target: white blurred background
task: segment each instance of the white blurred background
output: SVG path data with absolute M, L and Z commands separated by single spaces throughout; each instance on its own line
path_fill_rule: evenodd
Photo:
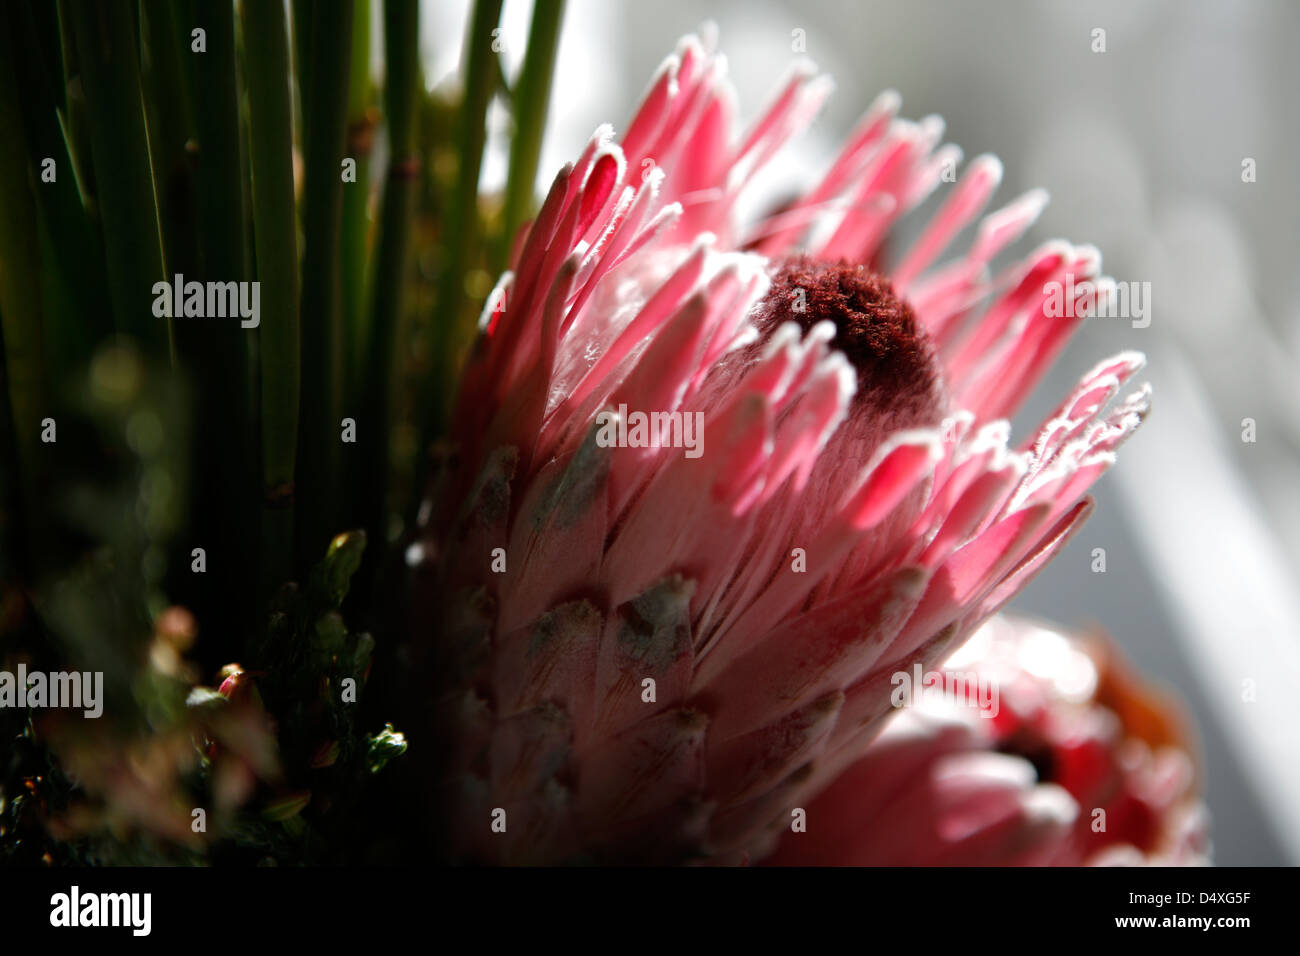
M 1156 401 L 1152 416 L 1096 491 L 1098 510 L 1073 542 L 1015 604 L 1065 625 L 1101 624 L 1119 639 L 1142 671 L 1179 691 L 1197 719 L 1203 743 L 1216 862 L 1227 865 L 1300 864 L 1300 348 L 1300 184 L 1294 98 L 1300 83 L 1300 4 L 1285 2 L 1026 2 L 695 0 L 568 0 L 540 176 L 544 181 L 579 151 L 598 122 L 625 123 L 661 58 L 705 19 L 716 22 L 746 120 L 756 114 L 793 58 L 792 31 L 804 30 L 806 55 L 836 79 L 837 91 L 809 132 L 774 173 L 774 182 L 818 173 L 877 92 L 898 89 L 907 118 L 939 113 L 968 158 L 988 151 L 1001 156 L 1007 172 L 995 203 L 1042 185 L 1053 201 L 1021 249 L 1058 235 L 1101 248 L 1106 272 L 1122 281 L 1151 282 L 1151 326 L 1134 329 L 1126 319 L 1098 319 L 1086 326 L 1017 424 L 1034 426 L 1078 376 L 1101 357 L 1127 348 L 1146 352 Z M 426 72 L 430 82 L 455 82 L 469 0 L 425 0 L 422 23 Z M 502 34 L 507 75 L 517 70 L 526 42 L 531 0 L 506 0 Z M 506 166 L 500 143 L 504 113 L 491 116 L 496 136 L 482 175 L 485 188 L 501 184 Z M 1098 546 L 1106 550 L 1106 573 L 1090 570 Z M 1105 29 L 1106 52 L 1093 52 L 1096 28 Z M 1255 183 L 1242 182 L 1245 159 L 1254 159 Z M 1256 441 L 1241 439 L 1246 418 L 1255 422 Z

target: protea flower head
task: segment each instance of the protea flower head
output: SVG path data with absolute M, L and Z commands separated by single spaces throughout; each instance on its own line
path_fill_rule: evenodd
M 1146 390 L 1104 411 L 1143 358 L 1124 353 L 1093 368 L 1039 429 L 1013 446 L 1007 422 L 1092 305 L 1085 290 L 1062 318 L 1047 311 L 1049 283 L 1098 280 L 1097 250 L 1052 241 L 1002 270 L 991 262 L 1031 225 L 1046 199 L 1034 191 L 982 219 L 969 246 L 941 265 L 938 258 L 992 197 L 1001 167 L 991 156 L 970 162 L 921 236 L 886 268 L 882 247 L 893 225 L 955 170 L 960 150 L 940 145 L 942 122 L 899 120 L 897 95 L 880 96 L 825 175 L 778 213 L 755 224 L 738 221 L 735 201 L 755 174 L 814 114 L 829 84 L 799 65 L 746 136 L 733 136 L 734 96 L 710 39 L 686 38 L 662 67 L 621 139 L 601 127 L 575 162 L 562 168 L 488 304 L 462 380 L 447 466 L 423 516 L 424 599 L 442 620 L 441 699 L 452 745 L 447 781 L 462 858 L 500 861 L 756 859 L 797 808 L 853 763 L 890 714 L 890 673 L 941 661 L 1048 560 L 1091 509 L 1085 493 L 1147 411 Z
M 1033 621 L 1000 615 L 987 622 L 941 669 L 942 680 L 887 727 L 836 780 L 807 806 L 807 830 L 784 835 L 770 862 L 780 865 L 1105 865 L 1126 864 L 1191 865 L 1209 862 L 1208 815 L 1199 799 L 1194 744 L 1187 721 L 1174 701 L 1134 675 L 1112 639 L 1101 634 L 1073 635 Z M 994 707 L 967 692 L 972 678 L 997 689 Z

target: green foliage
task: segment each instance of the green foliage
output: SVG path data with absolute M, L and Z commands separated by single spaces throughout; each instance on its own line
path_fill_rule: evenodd
M 409 853 L 384 801 L 408 743 L 393 727 L 422 704 L 366 695 L 372 667 L 386 669 L 384 688 L 401 687 L 400 548 L 424 486 L 421 452 L 440 436 L 460 356 L 481 303 L 476 292 L 530 206 L 563 3 L 539 3 L 522 74 L 508 92 L 490 34 L 500 20 L 501 0 L 475 2 L 462 85 L 427 90 L 420 60 L 417 0 L 386 0 L 372 22 L 370 0 L 343 5 L 154 1 L 10 0 L 0 13 L 0 283 L 0 667 L 103 672 L 105 716 L 93 721 L 47 711 L 0 709 L 0 863 L 324 862 L 360 858 L 366 839 Z M 235 318 L 158 316 L 153 285 L 180 273 L 190 281 L 259 282 L 261 325 L 245 330 Z M 477 190 L 489 103 L 500 94 L 521 105 L 506 204 L 480 202 Z M 371 22 L 382 24 L 383 76 L 376 87 L 369 58 Z M 357 443 L 340 442 L 340 418 L 356 419 Z M 343 156 L 357 159 L 356 182 L 340 177 Z

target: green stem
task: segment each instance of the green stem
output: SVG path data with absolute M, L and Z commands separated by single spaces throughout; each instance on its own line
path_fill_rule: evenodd
M 53 11 L 45 5 L 23 0 L 8 7 L 15 71 L 27 137 L 29 174 L 40 187 L 34 190 L 39 233 L 45 352 L 50 387 L 56 388 L 87 361 L 97 344 L 112 331 L 112 322 L 104 307 L 108 299 L 103 252 L 96 228 L 83 206 L 74 167 L 59 120 L 60 104 L 63 100 L 56 23 L 47 22 Z M 53 37 L 41 43 L 40 34 L 53 31 Z M 46 160 L 54 160 L 48 169 L 52 182 L 46 175 Z
M 561 0 L 537 0 L 533 13 L 527 50 L 512 96 L 514 128 L 501 231 L 490 266 L 494 275 L 503 270 L 518 228 L 531 214 L 535 196 L 534 190 L 542 140 L 546 121 L 565 2 Z
M 384 0 L 384 34 L 386 73 L 384 103 L 390 146 L 390 162 L 385 180 L 374 268 L 371 329 L 366 354 L 362 444 L 358 447 L 361 484 L 362 519 L 378 556 L 386 539 L 388 512 L 387 491 L 391 460 L 391 430 L 395 344 L 407 288 L 410 236 L 415 192 L 419 179 L 419 156 L 415 138 L 416 108 L 422 85 L 418 48 L 419 13 L 417 0 Z
M 300 430 L 299 473 L 306 479 L 299 484 L 296 548 L 301 564 L 312 560 L 322 551 L 336 530 L 341 438 L 342 403 L 340 243 L 342 186 L 341 171 L 345 143 L 352 18 L 352 0 L 346 0 L 328 11 L 313 7 L 310 47 L 307 56 L 312 75 L 304 159 L 303 221 L 305 241 L 302 280 L 302 426 Z
M 309 102 L 312 89 L 311 82 L 311 25 L 314 19 L 315 9 L 312 0 L 291 0 L 293 55 L 293 76 L 296 81 L 299 137 L 298 144 L 300 149 L 304 149 L 308 138 Z
M 206 53 L 189 53 L 188 45 L 181 55 L 188 55 L 193 86 L 192 99 L 195 105 L 195 128 L 198 139 L 198 198 L 200 249 L 207 277 L 227 281 L 240 279 L 248 268 L 243 240 L 244 198 L 241 178 L 239 118 L 233 4 L 226 2 L 195 2 L 192 23 L 206 31 Z
M 193 108 L 187 93 L 189 84 L 182 56 L 190 57 L 190 38 L 178 16 L 179 11 L 173 0 L 140 0 L 141 74 L 149 136 L 148 143 L 157 192 L 165 263 L 172 272 L 194 277 L 199 265 L 198 242 L 194 226 L 196 187 L 189 148 L 193 134 Z
M 153 286 L 165 277 L 140 84 L 133 6 L 120 3 L 98 4 L 80 0 L 69 0 L 69 8 L 86 105 L 98 205 L 104 231 L 110 296 L 117 329 L 134 337 L 146 351 L 158 353 L 166 349 L 174 356 L 171 321 L 153 315 Z
M 467 304 L 464 275 L 479 253 L 478 182 L 486 136 L 486 113 L 497 84 L 496 39 L 492 34 L 500 19 L 502 0 L 476 0 L 464 46 L 464 91 L 457 138 L 458 184 L 453 192 L 445 228 L 441 232 L 444 249 L 443 267 L 437 284 L 433 349 L 434 374 L 428 376 L 417 401 L 417 413 L 421 416 L 414 489 L 410 510 L 412 518 L 424 491 L 430 445 L 444 428 L 465 335 Z
M 287 23 L 282 4 L 250 2 L 241 5 L 246 49 L 245 67 L 249 98 L 253 220 L 256 239 L 257 276 L 261 284 L 261 323 L 259 327 L 262 488 L 262 579 L 267 587 L 282 582 L 291 574 L 295 469 L 299 410 L 300 364 L 299 286 L 292 153 L 292 96 Z
M 37 223 L 26 159 L 28 155 L 10 33 L 0 29 L 0 138 L 7 146 L 0 150 L 0 251 L 0 319 L 2 323 L 6 381 L 17 455 L 18 484 L 24 504 L 25 534 L 29 550 L 36 552 L 42 545 L 38 515 L 45 455 L 41 441 L 42 419 L 49 415 L 42 345 L 42 310 L 39 284 Z
M 251 330 L 242 326 L 243 317 L 209 318 L 203 321 L 184 320 L 177 323 L 177 350 L 195 386 L 196 429 L 203 439 L 193 443 L 195 533 L 208 543 L 211 581 L 204 591 L 205 600 L 222 602 L 219 610 L 242 622 L 251 621 L 255 563 L 247 558 L 256 552 L 256 512 L 247 505 L 259 484 L 249 384 Z M 196 1 L 189 6 L 180 54 L 193 108 L 197 155 L 195 174 L 199 268 L 193 278 L 202 282 L 244 282 L 249 272 L 244 241 L 244 193 L 236 62 L 237 58 L 233 3 Z M 202 30 L 203 47 L 197 51 L 191 31 Z
M 86 102 L 76 50 L 76 41 L 73 29 L 72 4 L 78 0 L 58 0 L 57 7 L 63 69 L 64 109 L 60 115 L 65 137 L 72 160 L 83 205 L 97 217 L 93 163 L 91 154 L 89 124 Z
M 370 74 L 371 8 L 369 0 L 355 0 L 352 38 L 351 73 L 349 88 L 346 155 L 356 162 L 355 181 L 343 184 L 342 243 L 342 287 L 343 301 L 345 408 L 356 409 L 359 402 L 359 393 L 367 372 L 361 365 L 367 324 L 366 286 L 369 232 L 369 171 L 376 116 L 373 108 Z

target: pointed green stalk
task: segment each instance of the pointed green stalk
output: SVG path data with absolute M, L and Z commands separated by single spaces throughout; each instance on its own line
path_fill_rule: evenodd
M 24 501 L 25 533 L 29 549 L 36 551 L 40 546 L 40 495 L 45 457 L 40 437 L 42 420 L 50 414 L 42 345 L 42 314 L 39 283 L 37 227 L 31 180 L 27 168 L 27 144 L 23 126 L 19 91 L 9 30 L 0 30 L 0 142 L 7 144 L 0 151 L 0 279 L 0 318 L 3 322 L 5 376 L 17 455 L 18 485 Z
M 87 107 L 76 49 L 76 40 L 73 28 L 73 4 L 81 0 L 58 0 L 57 7 L 63 69 L 64 105 L 60 118 L 76 175 L 78 187 L 85 207 L 97 217 L 98 212 L 95 200 L 95 184 Z
M 235 83 L 238 117 L 240 180 L 243 219 L 241 229 L 245 276 L 251 279 L 256 277 L 254 230 L 252 207 L 252 174 L 250 150 L 250 121 L 248 97 L 248 83 L 245 68 L 246 58 L 242 19 L 237 19 L 235 42 Z M 246 384 L 245 406 L 252 419 L 256 419 L 259 406 L 258 371 L 259 367 L 258 334 L 254 329 L 244 337 L 245 347 Z M 250 435 L 254 470 L 257 465 L 257 436 L 255 428 Z
M 246 504 L 258 487 L 255 431 L 251 427 L 249 352 L 254 333 L 234 317 L 176 321 L 177 354 L 194 383 L 197 439 L 193 444 L 194 533 L 208 543 L 211 578 L 204 597 L 221 603 L 220 612 L 246 622 L 252 614 L 245 597 L 253 592 L 253 554 L 257 553 L 256 512 Z M 180 61 L 194 115 L 195 203 L 199 259 L 194 281 L 227 283 L 246 281 L 249 271 L 244 242 L 244 194 L 236 63 L 234 4 L 226 1 L 191 3 L 188 15 L 181 13 Z M 202 47 L 193 32 L 202 29 Z
M 505 267 L 512 243 L 521 224 L 531 216 L 535 197 L 534 190 L 542 140 L 547 116 L 565 0 L 537 0 L 533 13 L 528 44 L 521 70 L 512 94 L 513 135 L 501 233 L 496 244 L 490 265 L 493 275 L 499 274 Z
M 281 583 L 291 574 L 300 377 L 299 285 L 292 152 L 292 94 L 288 32 L 284 8 L 279 2 L 241 4 L 250 119 L 250 146 L 257 277 L 261 284 L 261 322 L 259 330 L 262 492 L 262 575 L 264 591 Z
M 369 167 L 377 116 L 374 110 L 370 72 L 371 8 L 369 0 L 355 0 L 352 38 L 351 71 L 349 86 L 346 156 L 356 161 L 355 181 L 343 184 L 342 255 L 342 283 L 344 340 L 345 408 L 356 410 L 360 402 L 360 391 L 367 374 L 361 363 L 364 355 L 365 329 L 368 323 L 366 292 L 369 240 Z
M 503 0 L 476 0 L 463 48 L 464 95 L 461 105 L 457 139 L 458 171 L 447 219 L 442 230 L 443 264 L 437 285 L 433 342 L 434 373 L 428 376 L 417 400 L 417 413 L 420 417 L 418 452 L 410 514 L 413 518 L 427 473 L 427 453 L 433 441 L 444 430 L 461 351 L 466 341 L 468 303 L 465 288 L 466 273 L 476 263 L 480 251 L 478 200 L 478 183 L 486 137 L 486 113 L 498 81 L 499 69 L 493 33 L 499 21 Z
M 241 181 L 240 142 L 233 3 L 225 2 L 195 2 L 191 25 L 206 30 L 206 53 L 194 53 L 188 45 L 181 51 L 187 74 L 191 77 L 198 151 L 198 198 L 200 249 L 207 278 L 235 282 L 247 271 L 243 241 L 243 193 Z
M 417 0 L 384 0 L 384 33 L 386 76 L 384 90 L 384 108 L 390 147 L 390 161 L 385 179 L 374 266 L 372 320 L 365 353 L 363 431 L 358 450 L 362 512 L 360 516 L 374 544 L 373 554 L 381 556 L 388 525 L 387 489 L 391 462 L 391 430 L 395 345 L 409 280 L 409 251 L 414 199 L 419 180 L 419 156 L 415 133 L 418 100 L 423 88 L 419 57 L 419 12 Z
M 193 109 L 188 93 L 190 84 L 182 57 L 191 57 L 189 33 L 182 22 L 181 11 L 172 0 L 140 0 L 141 76 L 149 138 L 148 142 L 157 194 L 165 263 L 171 272 L 198 279 L 199 254 L 195 220 L 196 187 L 191 154 L 188 148 L 193 135 Z
M 311 26 L 314 16 L 314 0 L 290 0 L 293 49 L 293 76 L 295 80 L 297 99 L 297 114 L 298 144 L 300 149 L 304 149 L 308 136 L 309 102 L 311 91 Z
M 174 354 L 171 320 L 153 315 L 153 286 L 165 277 L 140 84 L 134 10 L 131 4 L 69 0 L 67 8 L 70 14 L 81 81 L 85 96 L 98 205 L 105 239 L 110 296 L 117 329 L 132 336 L 148 352 Z
M 313 6 L 308 60 L 312 74 L 304 158 L 303 228 L 305 241 L 303 262 L 301 312 L 302 336 L 302 416 L 300 436 L 296 549 L 303 565 L 318 555 L 338 529 L 337 497 L 341 456 L 342 387 L 340 247 L 342 188 L 341 176 L 345 142 L 352 20 L 352 0 L 328 7 Z
M 84 208 L 58 113 L 63 97 L 57 23 L 52 21 L 53 9 L 33 0 L 20 0 L 7 7 L 15 69 L 28 146 L 28 172 L 39 185 L 34 191 L 40 246 L 45 358 L 51 388 L 58 388 L 90 355 L 98 343 L 112 331 L 112 319 L 105 306 L 108 300 L 103 251 L 97 229 Z M 46 160 L 54 160 L 49 172 L 54 181 L 45 181 Z M 52 34 L 43 42 L 40 38 L 43 33 Z

